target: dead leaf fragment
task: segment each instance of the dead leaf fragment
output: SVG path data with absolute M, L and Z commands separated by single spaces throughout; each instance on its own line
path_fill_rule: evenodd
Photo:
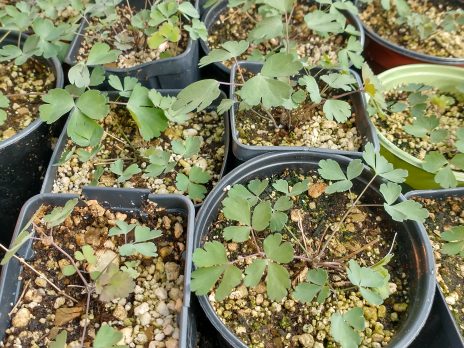
M 62 326 L 75 319 L 76 318 L 80 317 L 83 311 L 83 307 L 79 306 L 74 306 L 76 307 L 62 307 L 57 309 L 55 314 L 55 318 L 54 325 L 57 326 Z

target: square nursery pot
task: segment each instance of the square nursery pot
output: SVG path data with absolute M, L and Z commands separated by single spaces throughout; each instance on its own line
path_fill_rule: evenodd
M 27 199 L 39 192 L 43 174 L 52 153 L 51 140 L 54 129 L 41 121 L 37 114 L 37 119 L 13 136 L 0 142 L 0 220 L 2 224 L 2 230 L 0 237 L 2 243 L 9 244 L 20 208 Z M 44 61 L 51 69 L 55 76 L 55 88 L 63 88 L 64 78 L 60 62 L 55 58 L 51 58 Z M 10 44 L 16 45 L 20 34 L 16 32 L 10 32 L 0 44 L 0 47 Z M 28 36 L 22 33 L 20 40 L 22 44 Z M 0 36 L 6 35 L 7 31 L 0 30 Z
M 451 347 L 455 348 L 464 347 L 464 339 L 457 324 L 454 319 L 453 315 L 449 309 L 439 285 L 438 284 L 432 309 L 426 324 L 418 337 L 411 346 L 412 348 L 433 347 Z M 404 196 L 409 199 L 414 197 L 443 199 L 444 198 L 454 196 L 464 197 L 464 188 L 454 188 L 456 189 L 424 190 L 410 191 Z
M 118 76 L 121 80 L 127 76 L 136 77 L 145 86 L 153 88 L 174 89 L 183 88 L 199 79 L 199 70 L 198 66 L 199 54 L 199 47 L 198 40 L 193 40 L 189 39 L 187 47 L 185 51 L 177 56 L 144 63 L 128 68 L 116 68 L 104 67 L 107 76 L 112 74 Z M 89 16 L 82 19 L 79 29 L 72 42 L 64 61 L 71 66 L 77 65 L 77 58 L 86 28 L 88 25 Z M 146 3 L 146 0 L 130 0 L 129 2 L 137 9 L 143 9 Z M 194 4 L 198 11 L 198 0 Z
M 464 83 L 464 69 L 456 67 L 425 64 L 415 64 L 394 68 L 386 71 L 378 75 L 378 76 L 386 91 L 391 90 L 401 85 L 411 83 L 416 83 L 428 85 L 438 89 L 445 89 Z M 423 161 L 413 156 L 400 148 L 390 141 L 374 126 L 380 142 L 380 150 L 382 155 L 397 168 L 402 168 L 408 170 L 409 175 L 405 182 L 412 188 L 416 190 L 440 189 L 440 185 L 434 181 L 434 174 L 422 169 Z M 464 186 L 464 173 L 455 171 L 455 175 L 458 182 L 458 186 Z
M 212 27 L 219 17 L 228 7 L 228 0 L 220 0 L 217 4 L 207 9 L 204 9 L 202 13 L 202 19 L 209 33 Z M 233 69 L 230 69 L 220 62 L 215 62 L 204 68 L 201 70 L 207 70 L 218 78 L 228 81 L 231 73 Z M 350 12 L 351 11 L 342 10 L 342 12 L 349 22 L 360 34 L 360 43 L 364 48 L 365 40 L 365 36 L 363 26 L 359 18 Z M 206 41 L 200 39 L 200 44 L 204 55 L 209 54 L 210 50 L 209 43 Z M 200 0 L 200 7 L 202 2 L 206 4 L 206 0 Z
M 362 148 L 357 151 L 317 148 L 305 146 L 260 146 L 243 144 L 238 138 L 239 134 L 236 124 L 236 114 L 239 106 L 236 103 L 230 110 L 231 134 L 232 149 L 235 156 L 238 160 L 243 162 L 260 155 L 271 152 L 296 151 L 304 152 L 309 151 L 317 153 L 341 155 L 353 158 L 362 158 Z M 373 144 L 376 151 L 379 149 L 379 144 L 375 129 L 367 113 L 367 105 L 364 93 L 357 93 L 350 96 L 355 114 L 355 125 L 364 145 L 369 142 Z M 235 95 L 235 80 L 238 65 L 254 73 L 260 72 L 263 64 L 254 62 L 239 62 L 233 66 L 230 81 L 231 85 L 229 98 L 236 100 Z M 362 87 L 362 82 L 358 74 L 350 68 L 349 72 L 356 80 L 358 85 Z
M 179 348 L 193 348 L 196 337 L 196 331 L 190 307 L 190 280 L 193 244 L 194 208 L 191 202 L 181 195 L 151 195 L 148 190 L 133 190 L 106 188 L 86 188 L 83 193 L 85 199 L 98 201 L 101 205 L 114 211 L 126 213 L 139 211 L 146 201 L 155 202 L 170 212 L 182 214 L 187 220 L 186 239 L 186 249 L 183 256 L 184 260 L 184 283 L 183 308 L 178 318 L 180 332 L 179 343 Z M 17 280 L 23 267 L 16 259 L 12 259 L 3 267 L 0 280 L 0 340 L 4 340 L 4 334 L 10 323 L 9 313 L 21 294 L 22 282 Z M 40 194 L 33 197 L 25 203 L 20 213 L 13 237 L 16 237 L 42 204 L 49 204 L 57 206 L 63 206 L 69 200 L 80 196 L 69 194 Z M 33 240 L 29 240 L 19 250 L 17 254 L 26 259 L 31 258 L 33 254 L 32 245 Z
M 56 145 L 47 169 L 40 193 L 51 193 L 53 189 L 53 185 L 56 178 L 58 167 L 57 163 L 58 163 L 66 147 L 69 138 L 67 134 L 67 123 L 66 123 Z M 224 124 L 224 136 L 223 138 L 225 146 L 224 153 L 224 158 L 220 173 L 220 179 L 225 174 L 227 169 L 229 166 L 230 130 L 229 119 L 229 113 L 227 112 L 223 114 Z M 169 96 L 176 96 L 181 90 L 158 90 L 162 95 Z M 225 94 L 221 91 L 221 96 L 209 107 L 205 110 L 212 110 L 217 107 L 222 99 L 226 98 Z M 110 99 L 116 99 L 119 95 L 115 92 L 109 92 Z M 194 208 L 198 209 L 201 205 L 201 203 L 197 203 Z
M 399 249 L 397 255 L 402 258 L 402 262 L 408 266 L 406 272 L 409 272 L 410 286 L 410 301 L 408 309 L 408 314 L 387 346 L 391 348 L 404 348 L 409 346 L 414 340 L 424 325 L 431 309 L 436 287 L 435 278 L 435 265 L 432 248 L 423 225 L 413 221 L 408 221 L 395 224 L 398 232 L 397 241 Z M 288 169 L 301 170 L 307 171 L 317 169 L 319 161 L 323 159 L 332 159 L 338 162 L 344 172 L 352 160 L 346 157 L 330 154 L 315 152 L 286 152 L 282 153 L 271 153 L 263 155 L 241 165 L 227 175 L 211 192 L 204 202 L 196 218 L 195 225 L 194 250 L 202 246 L 206 235 L 221 208 L 221 203 L 227 195 L 227 188 L 235 184 L 247 182 L 255 178 L 262 178 L 283 172 Z M 223 346 L 238 348 L 248 348 L 245 344 L 224 324 L 214 310 L 207 296 L 197 296 L 198 300 L 206 315 L 222 336 L 224 342 Z M 354 191 L 359 193 L 371 179 L 374 174 L 365 166 L 362 174 L 354 180 Z M 379 187 L 384 182 L 381 178 L 377 177 L 369 188 L 368 193 L 374 197 L 380 197 Z M 398 200 L 403 202 L 406 198 L 401 195 Z
M 417 64 L 421 63 L 445 65 L 457 66 L 464 67 L 464 57 L 458 58 L 435 57 L 424 53 L 414 51 L 401 46 L 386 39 L 376 33 L 365 23 L 360 20 L 366 36 L 365 55 L 374 63 L 373 66 L 377 73 L 399 66 L 410 64 Z M 455 0 L 451 2 L 463 5 L 461 1 Z M 360 11 L 364 5 L 358 5 Z

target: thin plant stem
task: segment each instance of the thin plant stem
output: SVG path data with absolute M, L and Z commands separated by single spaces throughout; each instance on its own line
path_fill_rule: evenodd
M 363 195 L 364 195 L 368 188 L 373 182 L 376 179 L 377 175 L 376 173 L 368 183 L 361 193 L 358 196 L 354 202 L 348 209 L 336 226 L 331 234 L 327 239 L 324 244 L 322 248 L 319 252 L 319 256 L 322 256 L 325 250 L 328 246 L 330 242 L 338 231 L 341 226 L 344 222 L 345 220 L 359 201 Z M 328 230 L 330 226 L 330 224 L 328 224 L 323 234 L 323 238 Z
M 28 279 L 26 283 L 19 298 L 14 306 L 8 314 L 10 316 L 19 305 L 20 304 L 22 300 L 25 295 L 31 281 L 31 279 Z
M 18 256 L 15 254 L 13 254 L 13 257 L 19 261 L 20 263 L 28 268 L 36 274 L 41 278 L 43 279 L 59 293 L 69 299 L 76 303 L 79 302 L 74 298 L 72 297 L 67 294 L 47 278 L 44 274 L 37 270 L 22 258 Z M 0 244 L 0 248 L 4 250 L 5 252 L 9 252 L 10 250 L 2 244 Z
M 4 41 L 3 40 L 12 32 L 10 30 L 6 32 L 0 39 L 0 43 Z
M 88 322 L 89 311 L 91 295 L 92 294 L 91 291 L 87 291 L 86 308 L 85 318 L 84 322 L 83 331 L 81 338 L 81 347 L 84 347 L 84 343 L 87 332 Z
M 341 258 L 336 260 L 338 262 L 344 262 L 347 260 L 348 260 L 374 245 L 380 241 L 380 237 L 377 237 L 377 238 L 366 244 L 361 247 L 353 252 Z
M 305 247 L 295 235 L 287 225 L 285 225 L 285 227 L 286 229 L 295 241 L 301 248 L 306 255 L 307 255 L 308 259 L 312 260 L 312 258 L 308 251 L 308 250 L 305 249 Z

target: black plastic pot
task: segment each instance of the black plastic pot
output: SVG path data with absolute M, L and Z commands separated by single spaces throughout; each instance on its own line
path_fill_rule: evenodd
M 438 284 L 434 304 L 426 325 L 412 347 L 420 348 L 425 346 L 436 347 L 454 347 L 452 348 L 464 347 L 464 340 L 456 323 L 449 309 L 442 292 Z M 464 196 L 464 188 L 454 188 L 456 189 L 422 190 L 410 191 L 404 196 L 410 199 L 414 197 L 441 199 L 452 196 Z
M 51 193 L 53 189 L 53 184 L 57 174 L 58 166 L 56 165 L 60 159 L 69 139 L 66 129 L 67 129 L 67 122 L 59 138 L 48 166 L 42 186 L 41 193 Z M 224 161 L 221 169 L 220 176 L 221 178 L 225 173 L 228 165 L 230 137 L 229 113 L 224 113 L 224 142 L 225 146 L 224 153 Z M 159 90 L 160 94 L 173 96 L 178 94 L 180 90 Z M 222 99 L 227 98 L 223 92 L 220 97 L 207 110 L 215 109 Z M 117 98 L 117 93 L 113 92 L 109 92 L 110 98 Z M 202 204 L 195 204 L 195 208 L 199 208 Z
M 374 69 L 378 73 L 391 68 L 408 64 L 417 64 L 422 63 L 448 65 L 459 66 L 464 67 L 464 57 L 460 58 L 453 58 L 437 57 L 418 52 L 413 51 L 392 42 L 382 37 L 372 30 L 370 27 L 360 20 L 362 24 L 366 36 L 365 55 L 372 61 Z M 462 1 L 454 1 L 462 6 Z M 360 10 L 364 5 L 359 5 Z
M 228 0 L 222 0 L 214 6 L 204 11 L 202 19 L 209 32 L 211 28 L 218 18 L 221 13 L 226 9 L 228 4 Z M 227 68 L 224 64 L 218 62 L 210 65 L 202 69 L 208 69 L 218 77 L 226 81 L 228 80 L 232 69 Z M 365 39 L 364 30 L 361 22 L 358 17 L 354 15 L 348 11 L 342 11 L 345 16 L 348 20 L 355 28 L 356 30 L 360 32 L 360 41 L 362 46 L 364 47 Z M 200 44 L 203 52 L 206 56 L 210 51 L 208 43 L 203 40 L 200 40 Z
M 398 234 L 397 238 L 399 250 L 397 256 L 402 258 L 403 263 L 408 266 L 409 275 L 410 297 L 411 301 L 408 308 L 408 315 L 387 347 L 403 348 L 412 343 L 425 323 L 431 308 L 435 291 L 435 265 L 431 245 L 423 225 L 411 221 L 407 222 L 396 224 Z M 210 225 L 214 222 L 221 207 L 221 203 L 227 194 L 226 187 L 238 183 L 244 183 L 255 178 L 262 178 L 282 172 L 287 169 L 313 170 L 317 168 L 319 160 L 331 158 L 337 161 L 345 171 L 351 159 L 341 156 L 311 152 L 288 152 L 286 153 L 275 153 L 263 155 L 240 166 L 231 172 L 214 188 L 206 199 L 196 218 L 194 248 L 201 247 Z M 197 296 L 202 307 L 209 319 L 220 333 L 226 342 L 233 347 L 247 348 L 221 320 L 216 314 L 207 296 Z M 354 191 L 359 192 L 373 176 L 366 166 L 361 176 L 354 181 Z M 380 197 L 379 187 L 383 180 L 377 177 L 367 193 L 373 197 Z M 400 196 L 399 201 L 404 201 L 404 197 Z
M 86 188 L 83 192 L 83 196 L 89 200 L 96 200 L 105 207 L 121 212 L 138 212 L 146 201 L 155 202 L 170 212 L 180 213 L 187 218 L 187 229 L 183 232 L 187 234 L 186 243 L 184 273 L 184 293 L 183 300 L 184 307 L 179 318 L 180 333 L 179 342 L 181 348 L 195 347 L 196 333 L 195 324 L 192 320 L 193 316 L 190 312 L 190 279 L 192 259 L 194 223 L 194 208 L 191 202 L 181 195 L 151 195 L 148 190 L 135 190 L 104 188 Z M 0 340 L 3 340 L 5 331 L 8 327 L 10 322 L 9 313 L 21 294 L 22 282 L 17 281 L 23 266 L 15 259 L 13 259 L 3 267 L 0 282 Z M 63 206 L 69 199 L 78 198 L 78 195 L 66 194 L 40 194 L 33 197 L 24 204 L 18 219 L 14 234 L 14 239 L 42 204 L 50 204 L 56 206 Z M 26 259 L 33 256 L 32 239 L 19 249 L 18 255 Z
M 52 153 L 51 144 L 51 135 L 53 129 L 39 119 L 37 114 L 37 119 L 28 126 L 10 138 L 0 142 L 0 218 L 2 229 L 0 236 L 0 242 L 9 244 L 20 208 L 27 199 L 39 192 L 42 178 L 47 166 Z M 46 60 L 46 62 L 53 72 L 56 78 L 55 87 L 61 88 L 64 82 L 63 73 L 60 62 L 55 58 Z M 11 44 L 17 45 L 19 33 L 11 32 L 3 41 L 0 46 Z M 21 37 L 21 44 L 28 37 L 24 33 Z M 4 35 L 7 31 L 0 30 L 0 36 Z
M 270 152 L 295 151 L 310 151 L 318 153 L 322 153 L 342 155 L 352 158 L 361 158 L 362 154 L 362 149 L 358 151 L 351 151 L 331 149 L 316 148 L 303 146 L 265 146 L 247 145 L 240 142 L 238 138 L 239 133 L 236 126 L 236 113 L 238 109 L 237 103 L 230 111 L 230 115 L 232 138 L 232 149 L 236 158 L 241 161 L 246 161 L 259 155 Z M 355 114 L 355 124 L 358 132 L 361 136 L 364 144 L 368 142 L 372 143 L 376 151 L 379 149 L 379 141 L 374 127 L 367 113 L 367 105 L 364 93 L 357 93 L 350 96 Z M 254 73 L 260 72 L 263 65 L 262 63 L 242 62 L 237 62 L 241 67 Z M 235 79 L 237 72 L 237 64 L 235 64 L 232 70 L 230 81 L 231 85 L 229 99 L 235 99 Z M 351 69 L 350 72 L 356 79 L 358 85 L 362 86 L 361 80 L 358 74 Z
M 115 75 L 122 79 L 126 76 L 130 76 L 138 78 L 141 83 L 147 87 L 169 89 L 183 88 L 199 79 L 199 70 L 198 66 L 199 54 L 199 45 L 198 40 L 194 41 L 190 39 L 186 49 L 183 53 L 175 57 L 162 59 L 145 63 L 129 68 L 111 68 L 105 67 L 106 75 Z M 89 16 L 82 19 L 78 32 L 71 43 L 69 50 L 65 58 L 66 63 L 72 66 L 77 65 L 77 57 L 86 28 L 88 24 Z M 130 3 L 138 9 L 144 8 L 146 0 L 131 0 Z M 198 10 L 198 0 L 195 0 L 195 5 Z

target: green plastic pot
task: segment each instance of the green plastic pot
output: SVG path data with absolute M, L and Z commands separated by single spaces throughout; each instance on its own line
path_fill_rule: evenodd
M 426 64 L 413 64 L 394 68 L 386 71 L 378 75 L 386 91 L 391 90 L 400 85 L 411 83 L 422 83 L 445 91 L 455 86 L 459 83 L 464 83 L 464 68 Z M 422 167 L 423 161 L 402 150 L 390 141 L 376 128 L 381 147 L 381 154 L 387 158 L 396 168 L 400 168 L 408 170 L 409 174 L 406 183 L 414 189 L 436 189 L 441 187 L 434 181 L 434 174 L 425 171 Z M 458 172 L 454 172 L 458 181 L 458 186 L 464 186 L 464 173 Z

